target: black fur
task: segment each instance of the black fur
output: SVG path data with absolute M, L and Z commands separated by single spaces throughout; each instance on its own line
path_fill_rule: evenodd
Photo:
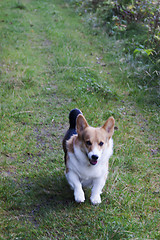
M 63 139 L 63 148 L 65 155 L 65 163 L 66 161 L 66 155 L 67 151 L 66 146 L 66 141 L 70 139 L 72 135 L 77 134 L 76 129 L 76 120 L 78 115 L 83 113 L 80 110 L 75 108 L 76 109 L 72 109 L 69 114 L 69 124 L 70 124 L 69 128 L 66 133 Z

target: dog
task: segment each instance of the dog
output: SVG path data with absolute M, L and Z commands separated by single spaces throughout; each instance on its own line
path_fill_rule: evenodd
M 74 109 L 70 111 L 69 118 L 69 122 L 70 126 L 63 139 L 63 145 L 65 164 L 66 168 L 65 173 L 66 178 L 69 184 L 74 191 L 74 197 L 76 202 L 81 203 L 85 201 L 85 195 L 82 187 L 91 187 L 91 195 L 90 200 L 93 205 L 101 204 L 101 194 L 107 178 L 108 172 L 109 159 L 113 153 L 113 142 L 112 137 L 114 130 L 115 121 L 113 117 L 109 117 L 102 127 L 96 128 L 89 126 L 85 118 L 82 113 L 79 109 Z

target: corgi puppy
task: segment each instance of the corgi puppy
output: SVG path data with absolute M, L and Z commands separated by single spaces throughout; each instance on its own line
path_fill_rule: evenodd
M 63 146 L 66 169 L 65 172 L 66 178 L 71 187 L 74 191 L 74 197 L 76 202 L 81 203 L 85 201 L 85 195 L 82 187 L 92 187 L 90 201 L 94 205 L 101 203 L 101 199 L 100 195 L 107 179 L 109 159 L 113 153 L 113 142 L 112 137 L 114 130 L 115 119 L 111 117 L 106 121 L 102 127 L 96 128 L 89 126 L 85 118 L 82 113 L 79 109 L 72 109 L 69 115 L 69 120 L 70 126 L 63 140 Z

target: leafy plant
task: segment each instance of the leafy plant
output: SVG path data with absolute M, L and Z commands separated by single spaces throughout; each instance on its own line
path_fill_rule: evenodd
M 140 84 L 145 87 L 145 89 L 150 90 L 150 95 L 158 94 L 159 79 L 160 73 L 159 69 L 160 69 L 159 63 L 160 61 L 160 19 L 159 21 L 160 13 L 160 8 L 159 1 L 153 1 L 145 0 L 141 1 L 135 0 L 125 0 L 121 1 L 119 0 L 113 1 L 109 0 L 105 1 L 104 0 L 98 1 L 94 0 L 76 1 L 76 0 L 72 2 L 77 3 L 76 7 L 79 13 L 83 14 L 84 18 L 93 28 L 95 33 L 100 33 L 102 29 L 110 36 L 116 35 L 115 36 L 120 39 L 124 39 L 124 51 L 127 62 L 128 60 L 127 54 L 133 55 L 132 62 L 130 60 L 129 62 L 131 70 L 133 66 L 137 66 L 138 61 L 142 63 L 141 71 L 137 71 L 137 68 L 133 69 L 132 73 L 130 75 L 132 80 L 136 76 L 137 80 L 133 82 L 138 85 Z M 134 61 L 134 64 L 131 63 Z M 153 93 L 151 93 L 153 89 Z

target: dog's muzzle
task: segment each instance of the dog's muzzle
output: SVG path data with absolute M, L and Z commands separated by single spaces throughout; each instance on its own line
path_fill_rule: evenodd
M 90 165 L 91 164 L 92 165 L 96 165 L 97 163 L 97 161 L 99 157 L 97 155 L 92 155 L 90 160 L 89 158 Z

